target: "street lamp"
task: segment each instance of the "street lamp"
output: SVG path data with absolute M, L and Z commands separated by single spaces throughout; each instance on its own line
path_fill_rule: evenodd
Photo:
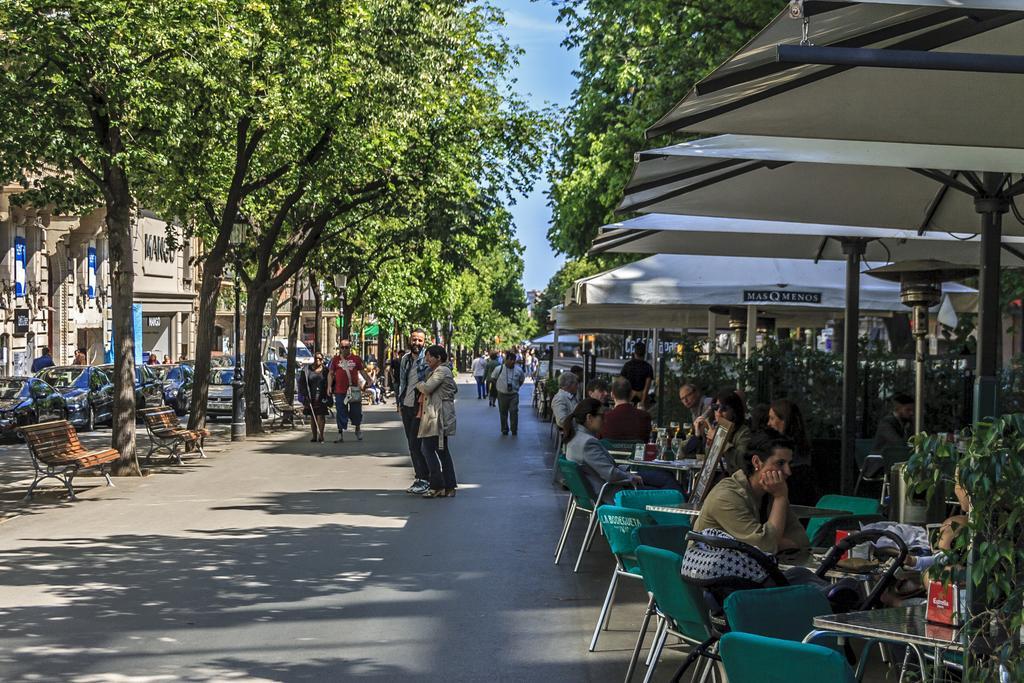
M 927 353 L 925 344 L 928 328 L 929 308 L 938 304 L 942 298 L 941 282 L 963 279 L 977 274 L 977 268 L 936 260 L 911 260 L 865 271 L 870 275 L 884 280 L 901 283 L 901 303 L 913 308 L 912 323 L 912 333 L 915 338 L 915 433 L 921 433 L 923 424 L 924 361 Z
M 240 290 L 239 271 L 241 267 L 240 249 L 245 240 L 246 234 L 246 224 L 239 220 L 233 226 L 230 241 L 234 262 L 234 271 L 233 275 L 234 287 L 234 367 L 232 383 L 232 408 L 231 441 L 244 441 L 246 436 L 243 396 L 244 387 L 243 370 L 241 351 Z
M 347 275 L 343 274 L 335 274 L 333 277 L 333 282 L 339 294 L 339 310 L 341 318 L 341 324 L 338 331 L 339 337 L 338 341 L 340 342 L 340 338 L 341 330 L 344 326 L 345 306 L 345 301 L 347 286 Z

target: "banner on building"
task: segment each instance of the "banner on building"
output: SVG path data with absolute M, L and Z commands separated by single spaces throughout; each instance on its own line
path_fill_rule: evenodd
M 134 352 L 135 364 L 139 365 L 143 364 L 143 359 L 142 355 L 143 349 L 142 331 L 143 327 L 142 322 L 142 304 L 133 304 L 132 309 Z M 111 327 L 111 331 L 109 343 L 105 359 L 107 363 L 114 363 L 113 349 L 114 350 L 115 339 L 113 327 Z
M 95 246 L 89 246 L 87 253 L 87 284 L 88 292 L 87 294 L 89 299 L 95 299 L 96 295 L 97 254 Z
M 26 293 L 27 249 L 26 240 L 24 236 L 15 236 L 14 240 L 15 272 L 15 297 L 23 297 Z

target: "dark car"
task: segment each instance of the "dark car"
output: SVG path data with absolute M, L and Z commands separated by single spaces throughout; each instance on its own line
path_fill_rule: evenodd
M 189 409 L 192 392 L 194 370 L 191 365 L 183 363 L 166 365 L 154 365 L 146 366 L 163 384 L 163 400 L 166 405 L 173 407 L 177 415 L 184 415 Z
M 272 379 L 273 390 L 284 390 L 285 386 L 286 374 L 287 365 L 285 361 L 269 360 L 263 363 L 265 374 L 268 374 Z
M 58 390 L 64 396 L 67 412 L 67 419 L 74 425 L 83 430 L 92 430 L 97 423 L 110 423 L 112 419 L 113 397 L 113 384 L 108 375 L 98 367 L 77 365 L 79 366 L 52 366 L 39 371 L 35 376 Z
M 65 402 L 63 397 L 58 391 L 42 380 L 32 377 L 0 378 L 0 434 L 20 436 L 18 428 L 22 426 L 52 420 L 64 419 L 66 414 Z
M 146 408 L 163 406 L 163 385 L 160 379 L 146 365 L 135 365 L 135 390 L 136 412 Z M 111 364 L 99 366 L 113 381 L 114 366 Z

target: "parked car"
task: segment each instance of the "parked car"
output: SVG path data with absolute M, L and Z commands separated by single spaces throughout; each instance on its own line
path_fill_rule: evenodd
M 235 368 L 232 366 L 212 369 L 210 375 L 207 404 L 207 414 L 209 418 L 214 419 L 221 416 L 232 417 L 232 384 Z M 260 413 L 263 418 L 268 417 L 270 409 L 268 393 L 274 389 L 268 376 L 264 374 L 260 399 Z
M 76 366 L 52 366 L 39 371 L 35 376 L 59 391 L 65 399 L 68 420 L 76 427 L 85 431 L 90 431 L 99 423 L 110 423 L 112 419 L 113 397 L 113 384 L 109 376 L 98 367 L 78 365 Z
M 270 340 L 268 351 L 277 360 L 286 361 L 288 356 L 288 338 L 277 337 Z M 300 365 L 313 363 L 313 355 L 307 346 L 300 340 L 296 340 L 296 360 Z
M 285 386 L 287 361 L 275 360 L 268 360 L 263 363 L 264 372 L 270 376 L 272 385 L 274 390 L 284 390 Z
M 136 412 L 146 408 L 163 406 L 163 383 L 150 368 L 151 366 L 135 365 L 135 390 Z M 110 364 L 97 366 L 113 379 L 114 366 Z
M 59 392 L 44 381 L 33 377 L 0 378 L 0 434 L 21 437 L 19 427 L 53 420 L 65 419 L 66 413 L 65 400 Z
M 165 404 L 174 408 L 176 414 L 183 415 L 188 412 L 191 400 L 194 374 L 194 369 L 190 364 L 180 363 L 179 364 L 146 366 L 163 384 L 163 400 Z

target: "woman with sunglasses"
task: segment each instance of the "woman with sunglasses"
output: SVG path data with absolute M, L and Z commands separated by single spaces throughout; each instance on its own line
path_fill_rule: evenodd
M 719 392 L 712 406 L 714 423 L 702 416 L 694 422 L 695 433 L 704 433 L 706 437 L 704 448 L 706 453 L 714 441 L 718 425 L 724 420 L 730 422 L 730 433 L 720 455 L 730 475 L 744 468 L 744 460 L 752 432 L 746 422 L 746 411 L 743 399 L 732 389 L 724 389 Z
M 456 421 L 454 401 L 458 389 L 451 370 L 445 363 L 449 357 L 444 348 L 434 344 L 425 350 L 424 359 L 430 371 L 426 378 L 415 386 L 422 402 L 422 412 L 417 436 L 420 440 L 421 450 L 429 471 L 429 489 L 421 495 L 426 498 L 455 497 L 457 482 L 449 446 L 449 438 L 456 432 Z
M 324 442 L 325 419 L 331 397 L 328 387 L 328 370 L 324 362 L 324 357 L 322 353 L 316 353 L 313 362 L 300 372 L 298 384 L 300 402 L 303 406 L 303 414 L 310 417 L 310 423 L 313 436 L 310 442 Z

